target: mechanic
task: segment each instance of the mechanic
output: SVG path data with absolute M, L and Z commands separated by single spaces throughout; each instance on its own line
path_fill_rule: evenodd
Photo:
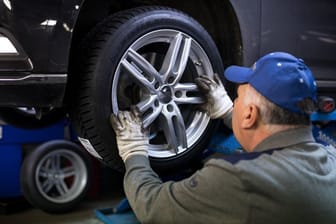
M 316 100 L 316 85 L 311 72 L 302 60 L 284 52 L 275 52 L 260 58 L 251 68 L 235 66 L 228 67 L 225 71 L 225 78 L 238 84 L 237 95 L 232 110 L 232 103 L 218 77 L 210 78 L 206 76 L 199 77 L 196 81 L 202 91 L 206 93 L 207 100 L 206 107 L 211 119 L 223 118 L 228 123 L 232 116 L 233 133 L 246 152 L 209 159 L 200 170 L 184 180 L 163 182 L 150 166 L 147 149 L 149 143 L 148 132 L 141 129 L 141 117 L 136 110 L 120 111 L 118 116 L 111 115 L 111 123 L 116 132 L 119 154 L 125 163 L 126 169 L 124 180 L 125 193 L 135 214 L 141 223 L 268 223 L 336 223 L 336 148 L 316 143 L 312 135 L 309 113 L 313 111 Z

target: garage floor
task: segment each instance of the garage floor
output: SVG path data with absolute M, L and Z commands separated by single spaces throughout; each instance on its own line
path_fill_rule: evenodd
M 101 224 L 102 222 L 96 218 L 94 211 L 95 209 L 100 208 L 114 207 L 123 197 L 122 193 L 118 194 L 113 194 L 100 198 L 96 199 L 92 199 L 83 201 L 79 207 L 73 211 L 69 213 L 65 214 L 50 214 L 46 213 L 39 209 L 33 208 L 29 208 L 22 211 L 6 215 L 0 215 L 0 223 L 4 223 L 13 224 L 19 223 L 50 224 L 77 224 Z

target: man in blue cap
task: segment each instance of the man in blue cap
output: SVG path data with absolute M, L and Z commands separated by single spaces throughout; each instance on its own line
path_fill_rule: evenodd
M 262 57 L 250 68 L 235 66 L 228 67 L 225 72 L 225 77 L 230 81 L 238 84 L 237 95 L 233 105 L 218 77 L 202 76 L 195 80 L 208 99 L 204 106 L 212 119 L 222 118 L 226 124 L 231 125 L 235 136 L 247 153 L 212 159 L 205 163 L 204 167 L 190 177 L 178 182 L 162 182 L 151 168 L 148 159 L 148 136 L 141 128 L 141 119 L 136 111 L 122 111 L 116 116 L 111 115 L 111 123 L 116 132 L 119 153 L 125 163 L 126 170 L 124 182 L 125 193 L 139 221 L 143 223 L 284 223 L 336 223 L 336 193 L 336 149 L 316 143 L 312 135 L 309 116 L 316 103 L 316 85 L 309 69 L 302 60 L 286 53 L 276 52 Z

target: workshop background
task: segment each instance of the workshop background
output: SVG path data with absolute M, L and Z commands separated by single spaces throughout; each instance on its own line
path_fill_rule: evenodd
M 136 106 L 144 118 L 144 126 L 150 129 L 149 153 L 151 165 L 165 180 L 176 179 L 189 175 L 202 166 L 203 160 L 215 153 L 230 154 L 243 151 L 230 130 L 218 120 L 210 120 L 208 115 L 199 109 L 205 101 L 194 80 L 201 75 L 223 74 L 225 68 L 233 64 L 251 66 L 261 56 L 270 52 L 281 51 L 290 53 L 304 60 L 315 76 L 318 89 L 318 111 L 312 115 L 313 133 L 317 141 L 336 146 L 336 114 L 335 110 L 336 88 L 336 1 L 332 0 L 258 0 L 128 0 L 55 0 L 47 1 L 29 0 L 0 0 L 0 223 L 138 223 L 123 192 L 123 164 L 116 149 L 115 135 L 108 121 L 110 114 Z M 230 96 L 234 99 L 236 86 L 226 81 L 220 76 Z

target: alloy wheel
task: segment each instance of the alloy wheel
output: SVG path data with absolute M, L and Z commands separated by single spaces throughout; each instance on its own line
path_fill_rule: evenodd
M 211 64 L 207 55 L 198 42 L 185 33 L 177 30 L 167 29 L 163 29 L 150 32 L 137 39 L 127 50 L 121 59 L 115 73 L 111 92 L 112 106 L 112 111 L 116 114 L 121 110 L 134 106 L 139 110 L 143 117 L 143 127 L 150 129 L 150 139 L 149 156 L 156 158 L 167 158 L 184 153 L 187 149 L 196 143 L 204 133 L 210 120 L 206 113 L 199 111 L 197 107 L 205 101 L 193 80 L 200 75 L 213 75 L 213 69 Z
M 35 176 L 35 180 L 38 190 L 43 197 L 50 201 L 54 203 L 65 203 L 71 201 L 80 195 L 85 187 L 88 181 L 88 177 L 87 170 L 85 163 L 81 157 L 77 154 L 69 150 L 64 149 L 60 149 L 49 153 L 44 156 L 38 164 L 36 169 Z

